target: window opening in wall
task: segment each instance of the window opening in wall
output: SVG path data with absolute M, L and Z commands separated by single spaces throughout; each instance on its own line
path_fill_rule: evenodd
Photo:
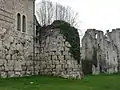
M 21 16 L 19 12 L 17 15 L 17 30 L 20 31 L 21 31 Z
M 26 18 L 23 14 L 22 21 L 22 32 L 26 32 Z

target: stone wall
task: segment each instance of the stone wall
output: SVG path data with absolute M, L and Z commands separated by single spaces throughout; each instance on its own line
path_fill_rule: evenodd
M 74 59 L 69 51 L 69 47 L 71 47 L 71 46 L 63 37 L 60 33 L 58 29 L 49 29 L 47 33 L 45 35 L 40 33 L 41 37 L 40 39 L 38 34 L 36 36 L 38 40 L 38 42 L 34 39 L 35 33 L 33 33 L 34 26 L 33 25 L 33 1 L 35 0 L 0 0 L 0 76 L 5 78 L 6 77 L 14 77 L 30 75 L 39 75 L 37 74 L 50 75 L 61 76 L 65 78 L 81 78 L 82 71 L 81 70 L 81 64 L 78 64 L 76 59 L 75 61 Z M 22 18 L 23 14 L 26 18 L 26 32 L 22 32 Z M 21 18 L 20 17 L 21 23 L 20 30 L 17 30 L 17 17 L 18 13 L 20 14 Z
M 3 77 L 11 77 L 18 76 L 29 75 L 33 75 L 34 71 L 33 64 L 33 58 L 32 60 L 33 52 L 33 17 L 33 1 L 27 0 L 0 0 L 0 76 Z M 18 31 L 16 25 L 17 27 L 17 13 L 19 13 L 22 15 L 20 16 L 25 15 L 26 17 L 27 30 L 26 32 Z M 21 18 L 22 20 L 22 16 Z
M 85 34 L 82 40 L 82 45 L 81 54 L 82 52 L 81 57 L 83 62 L 89 62 L 91 67 L 90 66 L 91 70 L 91 73 L 95 74 L 99 74 L 100 72 L 105 73 L 114 73 L 118 72 L 118 68 L 119 58 L 118 59 L 119 53 L 118 48 L 120 47 L 114 42 L 119 42 L 119 41 L 115 39 L 120 37 L 117 36 L 117 34 L 118 33 L 113 33 L 118 31 L 116 30 L 111 32 L 107 31 L 107 32 L 104 36 L 104 33 L 102 31 L 93 29 L 88 29 Z M 83 63 L 83 72 L 85 72 L 84 68 L 89 68 L 87 67 L 86 67 L 86 63 Z
M 113 29 L 112 32 L 109 32 L 108 30 L 108 35 L 109 37 L 112 41 L 117 49 L 117 54 L 118 66 L 118 70 L 120 73 L 120 28 L 116 28 L 118 29 Z
M 48 29 L 46 33 L 42 34 L 41 32 L 41 46 L 40 59 L 41 57 L 40 62 L 40 73 L 44 75 L 48 75 L 61 76 L 65 78 L 79 78 L 80 80 L 82 72 L 81 69 L 81 64 L 78 64 L 77 60 L 75 60 L 72 56 L 70 52 L 69 47 L 71 47 L 71 46 L 64 38 L 62 34 L 60 34 L 60 30 L 58 29 Z

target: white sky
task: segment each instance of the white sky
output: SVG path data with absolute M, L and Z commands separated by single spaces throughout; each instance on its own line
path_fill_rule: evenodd
M 61 4 L 70 6 L 71 7 L 76 11 L 79 13 L 79 17 L 78 17 L 80 21 L 80 28 L 83 32 L 87 29 L 90 28 L 94 28 L 96 29 L 105 31 L 109 29 L 110 30 L 114 28 L 120 28 L 120 0 L 52 0 L 50 1 L 59 2 Z M 36 0 L 36 4 L 37 3 L 42 0 Z

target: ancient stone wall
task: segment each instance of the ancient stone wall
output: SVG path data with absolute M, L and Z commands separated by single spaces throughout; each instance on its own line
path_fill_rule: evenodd
M 67 78 L 81 78 L 82 71 L 81 70 L 81 64 L 78 64 L 77 60 L 74 59 L 70 52 L 69 47 L 71 47 L 71 45 L 62 37 L 64 36 L 60 34 L 59 29 L 49 29 L 47 33 L 45 35 L 40 33 L 41 37 L 41 39 L 37 33 L 36 31 L 36 39 L 33 37 L 35 37 L 35 33 L 33 33 L 34 28 L 33 23 L 33 0 L 0 0 L 0 76 L 3 77 L 14 77 L 28 75 L 39 75 L 37 74 L 50 75 L 61 76 Z M 25 32 L 23 32 L 23 16 L 27 17 L 26 18 L 26 20 L 24 23 L 26 23 L 26 28 Z M 20 18 L 19 29 L 18 27 L 18 23 L 19 19 L 18 18 L 18 13 Z
M 62 34 L 60 34 L 60 30 L 58 29 L 47 29 L 49 30 L 45 33 L 47 34 L 41 34 L 41 47 L 40 58 L 41 56 L 40 63 L 40 73 L 44 75 L 50 75 L 61 76 L 65 78 L 81 78 L 82 71 L 81 70 L 81 64 L 78 64 L 77 60 L 75 60 L 72 56 L 70 52 L 69 47 L 71 47 L 71 46 L 64 38 Z
M 107 32 L 104 36 L 104 33 L 102 31 L 93 29 L 88 29 L 85 34 L 82 40 L 82 47 L 81 47 L 82 49 L 81 54 L 82 52 L 81 57 L 83 62 L 83 72 L 87 71 L 85 69 L 84 71 L 85 67 L 87 70 L 88 66 L 90 66 L 91 70 L 91 73 L 95 74 L 99 74 L 100 72 L 105 73 L 114 73 L 118 72 L 118 52 L 119 54 L 117 44 L 115 44 L 116 40 L 116 39 L 113 38 L 119 38 L 115 36 L 118 36 L 112 32 Z M 89 63 L 89 65 L 87 66 L 86 67 L 86 63 Z M 88 71 L 86 72 L 90 72 L 90 71 Z
M 33 17 L 33 1 L 27 0 L 0 0 L 0 76 L 3 77 L 24 76 L 22 75 L 32 75 L 34 71 L 33 70 L 33 58 L 32 60 L 33 52 Z M 25 15 L 26 17 L 26 32 L 22 32 L 22 30 L 18 31 L 17 28 L 17 13 L 20 13 L 21 17 L 21 30 L 22 28 L 22 16 Z
M 120 28 L 116 28 L 118 29 L 113 29 L 110 33 L 108 30 L 107 34 L 114 45 L 116 49 L 117 54 L 117 58 L 114 59 L 117 59 L 118 63 L 117 67 L 118 65 L 118 70 L 120 73 Z

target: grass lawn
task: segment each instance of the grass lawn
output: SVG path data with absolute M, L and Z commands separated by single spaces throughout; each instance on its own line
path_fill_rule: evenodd
M 14 78 L 0 79 L 0 90 L 120 90 L 120 74 L 115 74 L 117 75 L 105 75 L 91 76 L 87 76 L 82 80 L 69 80 L 55 77 L 43 76 L 34 76 L 30 77 Z

